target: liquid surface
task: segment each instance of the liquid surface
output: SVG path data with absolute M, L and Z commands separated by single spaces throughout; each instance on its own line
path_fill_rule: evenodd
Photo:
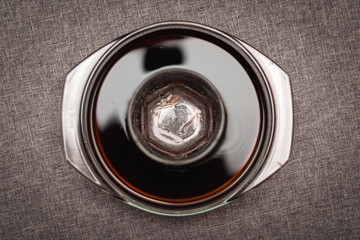
M 248 74 L 239 62 L 229 53 L 213 43 L 196 37 L 186 36 L 174 36 L 130 51 L 120 58 L 111 68 L 102 83 L 97 94 L 95 105 L 93 127 L 96 143 L 107 165 L 120 181 L 133 191 L 154 199 L 173 202 L 195 200 L 219 191 L 237 178 L 250 159 L 257 144 L 260 135 L 261 115 L 259 100 L 254 86 Z M 224 138 L 216 150 L 207 160 L 189 167 L 177 168 L 168 167 L 160 164 L 145 156 L 132 142 L 127 130 L 126 119 L 129 102 L 135 90 L 143 81 L 156 72 L 172 68 L 189 70 L 201 74 L 217 88 L 223 100 L 227 113 L 227 126 Z M 161 129 L 168 129 L 173 135 L 172 141 L 177 142 L 185 141 L 196 133 L 198 121 L 191 122 L 184 128 L 183 123 L 196 118 L 199 113 L 197 108 L 185 102 L 175 102 L 171 104 L 159 105 L 152 117 L 156 127 L 154 131 L 161 137 Z M 185 111 L 187 119 L 179 119 L 179 124 L 173 127 L 167 126 L 168 118 L 175 116 L 181 111 Z M 167 96 L 171 100 L 174 96 Z M 164 99 L 164 103 L 169 100 Z

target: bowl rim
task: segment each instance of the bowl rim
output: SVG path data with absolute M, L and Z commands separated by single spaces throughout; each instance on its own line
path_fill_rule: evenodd
M 134 31 L 118 39 L 101 57 L 97 62 L 88 79 L 83 92 L 80 109 L 80 129 L 83 147 L 88 155 L 88 160 L 97 174 L 100 175 L 107 185 L 127 203 L 143 210 L 165 215 L 189 215 L 207 211 L 225 204 L 235 195 L 236 195 L 246 188 L 259 171 L 265 160 L 271 145 L 272 138 L 274 130 L 274 104 L 272 99 L 272 95 L 267 78 L 265 74 L 255 59 L 241 43 L 234 37 L 214 28 L 197 23 L 176 21 L 158 23 L 147 26 Z M 120 188 L 118 178 L 112 174 L 110 169 L 106 169 L 106 164 L 102 164 L 100 154 L 94 148 L 91 138 L 92 135 L 89 126 L 90 115 L 93 110 L 93 96 L 99 86 L 99 80 L 102 76 L 111 59 L 120 49 L 133 40 L 152 32 L 167 29 L 182 29 L 211 35 L 220 40 L 225 42 L 235 49 L 245 60 L 251 67 L 254 72 L 265 95 L 266 99 L 262 102 L 264 114 L 267 120 L 262 127 L 266 133 L 259 141 L 262 144 L 256 148 L 256 155 L 252 160 L 248 161 L 251 163 L 232 185 L 216 195 L 194 203 L 185 203 L 179 204 L 167 203 L 151 199 L 147 199 L 143 202 L 144 196 L 131 193 L 132 192 L 120 183 Z

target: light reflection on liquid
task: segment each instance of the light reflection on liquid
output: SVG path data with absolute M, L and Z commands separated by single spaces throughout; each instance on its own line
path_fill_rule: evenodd
M 200 194 L 221 185 L 233 176 L 246 164 L 252 153 L 258 139 L 260 128 L 261 116 L 258 98 L 254 87 L 249 76 L 239 62 L 226 51 L 214 44 L 195 37 L 187 37 L 179 39 L 168 40 L 145 47 L 134 49 L 118 60 L 108 73 L 105 80 L 102 84 L 98 96 L 96 106 L 96 122 L 100 138 L 109 144 L 109 140 L 105 140 L 106 135 L 114 124 L 120 129 L 119 133 L 127 135 L 119 140 L 115 136 L 111 136 L 112 148 L 107 154 L 119 167 L 120 174 L 135 186 L 144 189 L 152 194 L 167 197 L 193 197 L 193 195 Z M 221 95 L 227 111 L 227 128 L 224 140 L 212 157 L 214 164 L 210 160 L 198 169 L 187 170 L 182 173 L 165 169 L 155 169 L 142 173 L 147 175 L 147 180 L 137 179 L 130 174 L 141 174 L 138 169 L 131 170 L 134 154 L 125 152 L 130 148 L 123 144 L 123 140 L 128 136 L 126 128 L 126 118 L 129 102 L 136 88 L 151 75 L 162 70 L 171 68 L 191 70 L 198 73 L 205 77 L 217 88 Z M 157 59 L 149 57 L 150 50 L 165 57 L 161 61 L 166 62 L 157 64 Z M 161 135 L 161 124 L 166 122 L 159 111 L 159 118 L 153 120 L 158 122 L 159 138 Z M 140 164 L 153 164 L 140 160 L 138 164 L 133 166 L 143 167 Z M 210 180 L 201 179 L 197 176 L 211 176 Z M 200 114 L 193 107 L 191 114 Z M 196 130 L 197 119 L 191 127 Z M 175 134 L 172 139 L 177 142 Z M 176 57 L 172 58 L 172 54 L 177 54 Z M 213 165 L 218 167 L 213 170 Z M 211 184 L 204 188 L 205 184 Z

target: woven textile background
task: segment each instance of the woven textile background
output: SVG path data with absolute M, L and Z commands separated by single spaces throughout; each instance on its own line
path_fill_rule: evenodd
M 0 0 L 0 155 L 1 159 L 0 178 L 0 239 L 360 239 L 360 33 L 360 0 L 329 1 L 277 0 L 174 1 L 164 0 L 142 1 L 104 1 L 87 0 L 62 1 L 54 0 L 42 1 Z M 85 57 L 112 40 L 130 31 L 149 24 L 168 20 L 187 20 L 209 25 L 234 35 L 258 49 L 277 63 L 290 75 L 294 100 L 294 138 L 291 159 L 279 172 L 258 187 L 248 192 L 232 203 L 208 213 L 187 217 L 167 217 L 150 214 L 131 207 L 106 194 L 79 174 L 66 162 L 62 149 L 61 126 L 61 104 L 64 81 L 67 72 Z

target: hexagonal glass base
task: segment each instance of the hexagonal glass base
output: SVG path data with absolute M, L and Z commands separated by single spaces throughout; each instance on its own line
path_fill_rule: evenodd
M 222 133 L 224 128 L 226 115 L 221 98 L 214 87 L 205 79 L 200 75 L 184 70 L 174 69 L 172 70 L 166 70 L 149 77 L 136 91 L 129 105 L 128 123 L 132 137 L 137 145 L 146 155 L 159 162 L 177 166 L 191 163 L 203 157 L 215 147 L 217 140 Z

